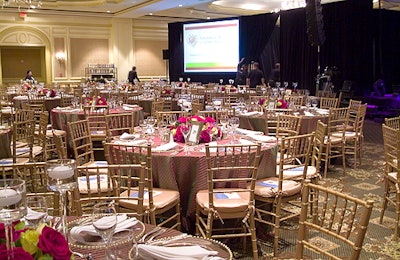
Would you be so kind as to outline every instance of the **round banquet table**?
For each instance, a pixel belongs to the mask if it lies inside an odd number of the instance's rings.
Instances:
[[[54,108],[59,107],[61,104],[61,98],[60,96],[56,96],[54,97],[46,97],[44,100],[44,102],[45,110],[49,112]],[[13,99],[14,104],[14,108],[19,109],[21,109],[23,103],[28,103],[28,96],[26,95],[20,96],[22,95],[18,96],[15,96]]]
[[[3,127],[5,128],[0,128],[0,159],[7,158],[11,158],[12,156],[10,145],[11,145],[12,133],[11,128],[9,128]]]
[[[255,114],[247,115],[243,114],[238,116],[240,120],[240,128],[248,129],[251,130],[265,132],[263,133],[268,134],[268,130],[266,128],[265,122],[264,115],[260,114]],[[313,115],[307,114],[309,115],[300,115],[301,119],[300,134],[305,134],[310,133],[316,130],[317,123],[319,120],[327,124],[328,119],[328,115],[324,115],[318,114]]]
[[[55,108],[51,110],[50,118],[51,122],[52,128],[66,131],[67,133],[68,155],[72,155],[71,149],[73,145],[68,141],[69,135],[69,131],[67,126],[68,122],[73,122],[85,119],[84,111],[79,108],[74,108],[69,107],[65,108]],[[143,112],[142,108],[138,106],[136,107],[127,107],[123,106],[108,110],[110,114],[134,113],[134,122],[135,126],[139,125],[139,121],[143,119]]]
[[[152,104],[154,100],[154,98],[143,98],[139,100],[139,106],[141,106],[143,108],[143,112],[148,114],[151,115],[152,109]],[[178,105],[177,99],[172,99],[172,111],[177,111],[181,110],[179,106]]]
[[[207,189],[207,166],[206,155],[204,151],[204,143],[190,148],[194,149],[188,155],[183,151],[184,144],[178,142],[178,147],[169,151],[161,152],[152,151],[152,165],[153,181],[154,187],[164,188],[179,191],[180,195],[181,214],[183,227],[190,231],[194,223],[196,206],[195,197],[197,192],[201,190]],[[269,177],[276,176],[276,166],[277,142],[262,143],[260,161],[257,176],[258,179]],[[155,137],[153,146],[160,146],[160,139]],[[114,142],[120,144],[129,144],[129,142],[119,141]],[[222,144],[229,142],[229,140],[222,140],[217,143]],[[118,164],[118,162],[108,162],[111,164]]]
[[[76,247],[70,243],[69,245],[71,251],[80,253],[85,254],[91,253],[94,259],[103,259],[106,253],[105,249],[101,248],[92,249],[86,248]],[[129,259],[129,254],[131,249],[133,245],[133,242],[127,242],[116,246],[109,250],[118,250],[118,256],[124,256],[124,259]],[[179,236],[184,234],[178,230],[165,228],[166,231],[157,236],[156,239],[164,240],[168,240],[168,238],[172,238],[175,236]],[[228,247],[224,244],[224,248],[212,248],[218,251],[218,256],[224,259],[232,259],[232,253]],[[144,235],[152,231],[155,227],[154,225],[144,224],[145,229],[143,235],[138,237],[137,240]],[[73,221],[77,221],[83,217],[70,217],[66,218],[68,222]],[[136,231],[134,228],[134,232],[139,232],[141,231]],[[147,237],[151,237],[151,233],[150,235]],[[80,257],[75,257],[76,259]]]

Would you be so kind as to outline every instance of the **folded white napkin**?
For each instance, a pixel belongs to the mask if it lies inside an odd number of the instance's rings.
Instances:
[[[263,135],[264,133],[260,131],[255,131],[246,129],[238,128],[237,127],[236,131],[241,134],[248,135]]]
[[[124,107],[131,108],[135,108],[139,106],[135,104],[124,104],[123,107],[126,108]]]
[[[131,134],[124,132],[120,137],[121,140],[131,140],[139,138],[141,136],[138,134]]]
[[[152,149],[154,151],[167,151],[173,149],[178,146],[178,143],[174,142],[170,142],[159,146]]]
[[[32,208],[27,207],[27,216],[26,214],[25,219],[29,221],[30,220],[35,220],[44,218],[47,214],[46,212],[40,212],[30,209]]]
[[[329,110],[325,109],[317,109],[317,112],[322,115],[328,115],[329,114]]]
[[[117,141],[113,142],[116,144],[131,145],[142,145],[147,143],[147,141],[142,139],[138,140],[129,140]]]
[[[249,135],[250,138],[257,141],[262,142],[275,142],[277,141],[276,137],[271,136],[259,135]]]
[[[207,259],[208,256],[214,256],[219,253],[216,251],[211,251],[201,247],[197,245],[191,246],[178,246],[174,247],[156,246],[149,245],[143,244],[138,244],[138,254],[144,259],[148,259],[171,260],[196,260]]]
[[[80,226],[77,226],[73,227],[70,232],[70,235],[74,240],[82,242],[86,242],[85,237],[85,235],[96,236],[100,236],[97,232],[92,224],[88,225]],[[117,216],[117,225],[115,229],[114,233],[117,233],[123,231],[132,227],[137,224],[138,220],[135,218],[128,218],[126,214],[122,214]],[[106,225],[108,221],[106,219],[110,217],[105,217],[102,219],[97,221],[104,221],[105,226]]]
[[[246,139],[239,139],[240,144],[245,145],[253,145],[256,144]]]
[[[241,114],[244,116],[250,116],[257,115],[260,113],[257,111],[250,111],[252,112],[248,112]]]
[[[305,110],[304,115],[307,116],[313,117],[315,115],[307,111],[306,112]]]
[[[210,146],[214,146],[218,145],[217,142],[213,141],[214,142],[210,142],[209,145]],[[211,147],[210,152],[214,153],[212,152],[217,152],[217,148],[212,148]],[[201,150],[201,152],[205,152],[204,153],[206,152],[206,148],[204,146]]]

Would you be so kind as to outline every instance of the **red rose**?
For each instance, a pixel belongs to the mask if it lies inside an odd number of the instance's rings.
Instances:
[[[22,247],[14,247],[13,249],[14,259],[20,259],[29,260],[33,260],[34,258],[28,252],[24,251]],[[0,246],[0,260],[7,260],[9,252],[7,251],[5,243]]]
[[[51,228],[46,226],[47,227],[44,227],[40,236],[39,235],[39,240],[38,247],[42,250],[44,254],[48,254],[52,255],[54,260],[69,260],[71,256],[71,253],[69,249],[68,244],[63,235],[57,231]]]
[[[17,241],[20,237],[21,233],[26,231],[26,228],[25,228],[21,230],[15,230],[15,225],[16,225],[20,222],[18,221],[12,223],[13,240],[14,242]],[[5,230],[4,223],[0,223],[0,238],[2,239],[6,239],[5,232]]]
[[[211,137],[209,133],[205,130],[204,129],[201,133],[200,138],[200,143],[209,143],[211,141]]]

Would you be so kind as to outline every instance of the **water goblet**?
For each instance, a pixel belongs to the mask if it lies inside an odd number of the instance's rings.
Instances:
[[[181,126],[181,130],[183,137],[184,135],[185,145],[184,147],[185,155],[189,155],[190,154],[189,151],[189,139],[188,141],[190,130],[190,125],[188,124],[182,124]]]
[[[231,117],[229,120],[229,124],[231,128],[232,134],[232,143],[234,143],[235,139],[236,129],[239,127],[240,121],[238,117]]]
[[[5,233],[6,239],[7,259],[14,259],[14,243],[12,227],[12,222],[21,219],[26,213],[26,199],[25,201],[26,194],[26,190],[25,181],[18,179],[2,179],[0,182],[0,223],[4,223]]]
[[[219,79],[220,85],[224,84],[223,83],[223,79]]]
[[[226,129],[226,127],[229,121],[229,119],[228,115],[224,114],[223,114],[219,116],[219,120],[221,125],[222,125],[222,131],[225,131]]]
[[[60,196],[60,203],[59,205],[63,207],[63,213],[61,219],[61,223],[59,228],[62,234],[66,237],[67,233],[66,220],[67,210],[66,195],[67,191],[71,191],[77,187],[76,174],[75,175],[76,168],[76,164],[75,160],[69,159],[56,159],[47,161],[45,166],[47,178],[47,188],[54,192],[59,192]]]
[[[315,110],[318,104],[318,100],[314,98],[312,99],[311,100],[311,105],[312,105]]]
[[[115,229],[117,225],[117,215],[115,207],[113,202],[102,202],[94,205],[92,213],[92,225],[103,240],[107,248],[110,246]],[[107,253],[106,249],[106,259],[111,259],[109,254]]]
[[[46,200],[44,196],[40,196],[36,195],[34,196],[30,196],[26,198],[26,202],[27,212],[25,219],[28,223],[28,225],[36,229],[39,224],[39,223],[44,222],[48,214],[48,210]]]

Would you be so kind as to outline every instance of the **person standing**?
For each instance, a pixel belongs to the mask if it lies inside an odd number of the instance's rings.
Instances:
[[[131,71],[129,71],[128,78],[128,82],[134,84],[135,84],[135,78],[139,83],[140,81],[137,75],[136,67],[134,66],[133,66]]]
[[[253,64],[253,68],[248,75],[247,79],[246,80],[246,85],[247,85],[251,88],[256,88],[257,85],[265,85],[265,80],[263,72],[259,69],[259,64],[258,62],[254,62]]]
[[[25,80],[35,81],[33,80],[35,80],[33,76],[33,74],[31,70],[28,70],[26,74]]]
[[[248,70],[247,64],[244,64],[244,62],[245,58],[242,58],[239,62],[237,67],[237,71],[235,80],[236,86],[240,85],[244,85],[246,84],[246,80],[248,73],[247,68]]]

